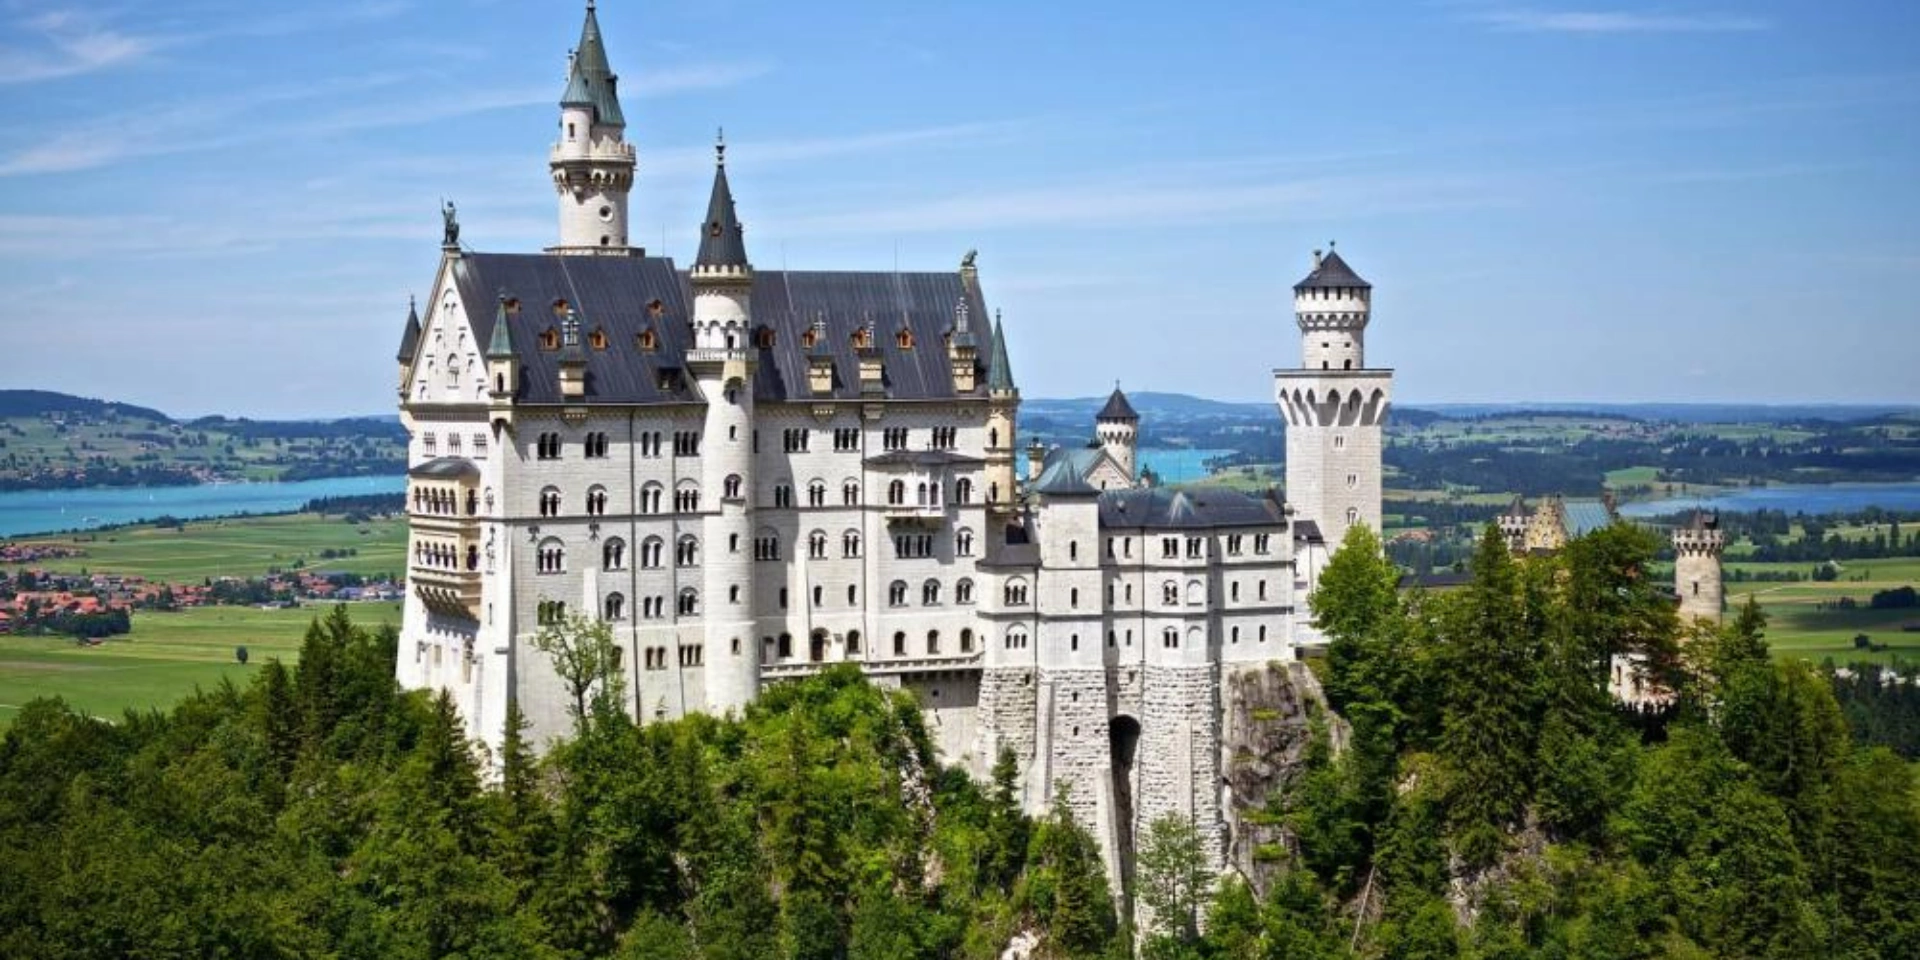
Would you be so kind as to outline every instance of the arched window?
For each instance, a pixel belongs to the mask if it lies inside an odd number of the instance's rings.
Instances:
[[[676,545],[676,565],[682,567],[696,566],[700,563],[699,552],[699,542],[696,536],[688,534],[679,538]]]
[[[955,533],[955,552],[957,556],[968,557],[973,556],[974,542],[974,534],[970,529],[962,528]]]
[[[959,645],[960,653],[965,654],[973,653],[974,637],[973,631],[969,628],[964,628],[960,631],[959,638]]]
[[[923,605],[931,606],[939,604],[940,592],[940,584],[938,580],[929,579],[923,583]]]
[[[738,474],[726,476],[723,486],[723,498],[729,500],[740,500],[743,480]]]
[[[1016,625],[1009,628],[1005,636],[1004,645],[1005,649],[1025,649],[1028,645],[1028,635],[1025,626]]]
[[[649,482],[642,489],[640,493],[640,512],[644,514],[657,514],[661,512],[664,493],[664,487],[656,482]]]
[[[973,484],[970,478],[962,478],[955,483],[954,501],[958,504],[965,505],[971,503],[973,492]]]
[[[809,535],[808,548],[809,559],[823,559],[827,557],[828,543],[828,538],[825,532],[821,530],[815,530]]]
[[[904,505],[906,486],[903,480],[895,479],[889,483],[887,501],[889,505]]]
[[[589,489],[586,498],[586,513],[590,516],[600,516],[605,514],[608,499],[608,493],[604,487],[596,485]]]
[[[846,479],[842,484],[843,506],[858,506],[860,498],[860,487],[858,481],[851,479]]]
[[[808,505],[812,507],[821,507],[825,505],[827,490],[824,480],[815,479],[808,484]]]
[[[678,596],[676,609],[679,616],[690,616],[697,615],[699,611],[698,600],[698,591],[690,587],[681,590]]]
[[[781,558],[779,535],[770,528],[763,527],[756,533],[754,543],[754,559],[761,561],[776,561]]]
[[[1346,522],[1350,525],[1355,525],[1359,523],[1359,512],[1357,508],[1349,507],[1346,511]]]
[[[610,621],[619,621],[624,619],[626,614],[626,603],[624,595],[616,592],[608,595],[605,599],[603,606],[603,619]]]
[[[890,583],[888,592],[889,606],[902,606],[906,604],[907,586],[904,580],[895,580]]]
[[[848,530],[843,533],[842,541],[843,557],[848,558],[858,558],[861,554],[861,535],[856,530]]]
[[[859,630],[849,630],[846,635],[845,640],[847,654],[852,655],[858,655],[861,651],[860,644],[861,636]]]
[[[640,562],[642,567],[648,569],[659,568],[662,564],[664,548],[664,542],[660,537],[654,536],[643,541],[640,554]]]
[[[700,491],[697,482],[690,480],[680,482],[676,489],[675,511],[681,513],[690,513],[699,511]]]
[[[561,492],[555,487],[550,486],[542,489],[539,498],[539,515],[543,517],[555,517],[560,514],[561,506]]]
[[[1173,581],[1165,581],[1163,584],[1163,604],[1170,605],[1177,605],[1179,602],[1179,592],[1178,585]]]
[[[896,631],[893,637],[893,654],[896,656],[906,656],[906,635],[904,631]]]
[[[962,578],[955,583],[955,603],[964,605],[973,603],[973,597],[974,585],[971,579]]]
[[[626,559],[626,545],[623,539],[615,537],[607,539],[603,545],[603,568],[610,571],[625,569]]]
[[[565,553],[563,543],[557,538],[549,537],[538,544],[536,556],[536,568],[538,573],[550,574],[564,572],[565,566]]]
[[[1020,578],[1013,578],[1006,583],[1003,591],[1005,606],[1025,606],[1028,601],[1028,586],[1025,580]]]
[[[928,655],[937,655],[940,653],[939,642],[939,632],[936,630],[929,630],[927,636],[927,647],[926,651]]]

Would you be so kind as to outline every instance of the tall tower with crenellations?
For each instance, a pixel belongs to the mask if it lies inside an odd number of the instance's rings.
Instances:
[[[548,253],[628,255],[628,196],[634,180],[636,163],[635,148],[624,140],[624,118],[617,95],[617,77],[612,71],[601,35],[593,0],[588,1],[580,42],[570,58],[568,81],[562,97],[559,136],[550,153],[550,168],[559,203],[559,242]]]
[[[1286,425],[1286,497],[1300,518],[1316,522],[1328,546],[1336,548],[1350,526],[1363,522],[1377,532],[1381,529],[1383,430],[1390,403],[1392,370],[1366,368],[1363,343],[1370,316],[1372,287],[1331,250],[1314,252],[1312,271],[1294,287],[1295,315],[1302,338],[1302,362],[1300,368],[1275,370],[1276,400]]]
[[[1679,611],[1682,621],[1701,620],[1717,622],[1721,619],[1724,600],[1721,561],[1725,543],[1724,532],[1719,529],[1716,514],[1697,509],[1687,524],[1673,531],[1671,538],[1675,553],[1675,588],[1679,598]]]

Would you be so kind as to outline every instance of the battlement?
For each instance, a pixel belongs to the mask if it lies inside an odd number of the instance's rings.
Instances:
[[[1676,554],[1684,556],[1720,556],[1723,552],[1725,544],[1724,532],[1714,528],[1686,529],[1675,531],[1671,538]]]

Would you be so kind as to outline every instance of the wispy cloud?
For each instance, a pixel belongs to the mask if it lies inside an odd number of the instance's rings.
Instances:
[[[166,43],[163,37],[124,32],[107,26],[80,11],[46,11],[17,22],[25,42],[0,46],[0,83],[11,84],[68,77],[92,72],[137,60]]]
[[[1612,10],[1552,10],[1529,7],[1497,7],[1472,10],[1467,13],[1468,19],[1497,29],[1520,32],[1542,32],[1580,34],[1729,33],[1764,31],[1772,28],[1772,21],[1747,15],[1716,13],[1688,13]]]

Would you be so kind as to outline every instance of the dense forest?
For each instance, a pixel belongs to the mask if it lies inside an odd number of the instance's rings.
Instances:
[[[1372,534],[1357,529],[1326,570],[1312,608],[1331,640],[1307,749],[1261,816],[1285,829],[1253,877],[1209,875],[1202,838],[1177,819],[1148,825],[1133,870],[1148,928],[1129,930],[1092,842],[1058,803],[1037,819],[1021,814],[1015,757],[1003,754],[987,784],[940,765],[911,698],[872,687],[850,667],[772,688],[739,719],[694,718],[636,726],[615,708],[621,685],[593,628],[564,628],[581,642],[547,646],[577,692],[575,733],[536,759],[510,713],[505,745],[487,776],[449,703],[394,688],[395,636],[354,627],[341,608],[309,630],[296,669],[266,663],[249,686],[204,691],[171,710],[100,722],[51,700],[28,705],[0,747],[0,956],[275,957],[988,958],[1019,942],[1041,957],[1272,958],[1920,957],[1920,813],[1910,766],[1886,748],[1856,744],[1828,676],[1769,658],[1760,613],[1749,606],[1723,628],[1683,627],[1645,571],[1658,543],[1640,530],[1615,524],[1548,558],[1514,560],[1491,529],[1473,557],[1471,585],[1444,594],[1402,593]],[[1656,710],[1625,711],[1605,692],[1612,655],[1632,654],[1670,695]],[[1879,743],[1910,736],[1912,717],[1867,707]]]

